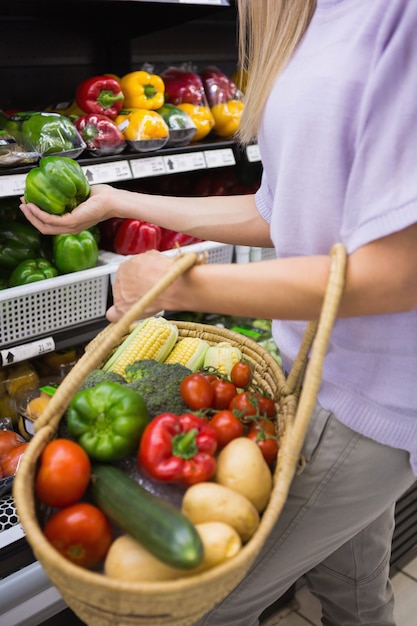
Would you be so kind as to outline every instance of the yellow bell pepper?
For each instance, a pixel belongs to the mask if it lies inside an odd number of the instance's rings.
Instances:
[[[71,101],[69,102],[64,102],[47,106],[45,109],[45,111],[57,113],[64,115],[68,117],[80,117],[86,113],[79,107],[75,101]]]
[[[124,110],[117,116],[115,120],[116,124],[122,132],[127,141],[142,141],[168,138],[169,134],[169,129],[166,123],[160,114],[153,110],[139,109],[133,109],[128,111]]]
[[[159,108],[164,104],[165,96],[165,85],[163,80],[158,74],[151,74],[142,70],[127,73],[122,77],[119,82],[125,98],[124,105],[127,109],[140,109],[155,110]]]
[[[28,361],[22,361],[8,367],[7,370],[7,377],[4,382],[5,387],[8,395],[13,397],[19,389],[35,389],[39,384],[39,377],[33,365]]]
[[[215,121],[209,106],[200,105],[196,105],[189,103],[183,103],[176,106],[180,109],[188,114],[194,123],[197,129],[192,141],[194,142],[202,139],[208,135],[214,127]]]
[[[217,104],[212,107],[211,110],[215,122],[213,132],[220,137],[228,137],[232,135],[237,131],[239,127],[244,105],[242,101],[238,100],[229,100],[226,102]]]

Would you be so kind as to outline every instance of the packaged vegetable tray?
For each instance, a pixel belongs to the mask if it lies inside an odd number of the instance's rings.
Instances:
[[[194,253],[180,254],[166,276],[125,314],[119,321],[108,325],[93,341],[94,349],[87,350],[61,384],[36,424],[36,433],[30,442],[15,479],[13,491],[18,514],[28,540],[37,558],[67,604],[80,619],[90,626],[191,626],[218,603],[242,580],[257,556],[285,504],[289,488],[301,458],[301,451],[306,431],[320,384],[323,361],[343,288],[346,259],[345,247],[337,243],[331,250],[332,260],[329,281],[319,321],[309,323],[292,370],[287,377],[271,355],[250,338],[224,328],[189,322],[178,321],[179,337],[194,336],[204,339],[213,345],[225,340],[240,348],[244,358],[252,364],[254,382],[274,398],[277,412],[277,427],[280,443],[271,496],[257,529],[251,538],[233,558],[203,573],[171,581],[140,583],[123,582],[109,578],[98,572],[87,570],[75,565],[59,554],[45,538],[38,515],[39,507],[33,487],[39,458],[46,444],[56,436],[58,425],[75,392],[89,373],[102,364],[127,335],[132,324],[141,317],[151,301],[180,275],[202,259]]]

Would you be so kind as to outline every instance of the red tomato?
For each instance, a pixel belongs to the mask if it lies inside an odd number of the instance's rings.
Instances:
[[[91,465],[90,459],[82,447],[73,441],[61,438],[53,440],[46,445],[41,455],[40,466],[35,479],[35,490],[39,499],[46,504],[53,507],[63,507],[74,503],[81,499],[87,488],[90,479]]]
[[[7,452],[3,455],[2,459],[3,477],[14,476],[18,468],[21,458],[26,451],[27,447],[29,444],[26,442],[13,447]]]
[[[92,568],[96,566],[103,560],[113,540],[111,525],[106,516],[95,506],[85,502],[80,502],[64,508],[50,517],[44,528],[44,533],[46,537],[59,553],[74,563],[86,568]]]
[[[251,367],[248,362],[242,361],[238,361],[232,368],[230,374],[231,380],[234,385],[239,388],[244,388],[248,387],[252,379],[252,371]]]
[[[242,418],[247,416],[256,415],[258,411],[258,405],[256,397],[253,393],[246,391],[239,393],[232,399],[228,408],[233,411],[234,411]]]
[[[232,440],[243,435],[244,429],[243,423],[236,417],[232,411],[228,410],[222,410],[214,415],[209,422],[210,426],[215,430],[218,447],[222,448]]]
[[[251,422],[248,428],[247,437],[257,443],[268,465],[272,466],[276,459],[278,451],[278,442],[276,436],[275,425],[271,420],[265,419],[260,419]]]
[[[219,380],[219,377],[213,374],[204,374],[205,378],[211,383],[215,382],[215,381]]]
[[[18,434],[15,431],[6,429],[7,430],[0,430],[0,460],[6,452],[24,442],[24,439]]]
[[[259,394],[257,394],[259,412],[261,415],[265,415],[268,417],[274,417],[276,414],[275,404],[273,400],[266,396]]]
[[[181,381],[180,390],[181,395],[186,405],[193,410],[197,410],[211,407],[213,401],[214,393],[212,386],[206,376],[200,373],[194,373],[187,376]]]
[[[214,395],[211,407],[216,410],[228,409],[230,403],[237,393],[235,385],[231,382],[222,379],[218,379],[211,383],[213,389]]]

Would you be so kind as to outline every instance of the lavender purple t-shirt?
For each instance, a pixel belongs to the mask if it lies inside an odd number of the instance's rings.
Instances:
[[[349,254],[366,243],[402,229],[417,222],[417,0],[318,0],[315,16],[295,55],[275,84],[267,104],[258,142],[264,170],[261,187],[256,195],[257,208],[271,226],[271,235],[279,257],[328,253],[333,243],[344,242]],[[409,451],[413,470],[417,476],[417,310],[407,313],[336,320],[325,362],[319,399],[323,407],[332,411],[341,422],[376,441]],[[274,336],[282,354],[285,367],[289,369],[299,347],[306,323],[278,321],[273,322]]]

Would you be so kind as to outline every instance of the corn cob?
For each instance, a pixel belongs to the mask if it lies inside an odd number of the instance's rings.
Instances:
[[[178,363],[188,368],[194,372],[201,368],[204,361],[204,357],[209,346],[208,342],[198,338],[192,337],[184,337],[177,343],[164,362],[169,364]]]
[[[112,371],[124,376],[126,366],[138,360],[149,359],[153,359],[162,362],[172,350],[178,338],[178,330],[177,326],[169,322],[164,317],[152,317],[145,320],[134,329],[105,364],[102,369],[106,371]]]
[[[242,354],[239,348],[233,346],[227,342],[220,342],[213,346],[210,346],[206,352],[203,364],[204,368],[212,368],[216,370],[221,374],[225,376],[229,375],[234,364],[242,359]]]

